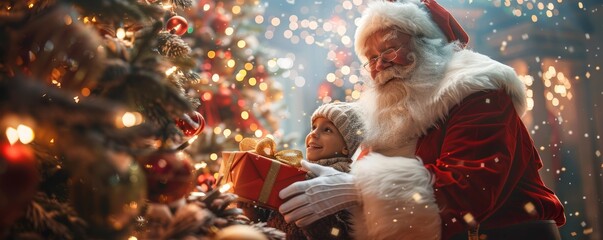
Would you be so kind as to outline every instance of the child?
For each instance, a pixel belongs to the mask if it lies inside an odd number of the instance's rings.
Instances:
[[[311,131],[307,136],[305,141],[306,149],[306,156],[308,161],[325,166],[329,166],[341,172],[349,172],[352,161],[351,157],[359,146],[363,138],[363,125],[359,115],[356,112],[354,103],[345,103],[339,102],[333,103],[325,104],[316,109],[311,118]],[[268,218],[268,226],[276,228],[285,232],[288,239],[298,240],[303,239],[351,239],[349,223],[350,214],[346,211],[339,212],[321,219],[306,228],[299,228],[293,223],[286,223],[282,215],[277,211],[273,211]],[[313,173],[309,172],[306,178],[312,178],[316,177]]]

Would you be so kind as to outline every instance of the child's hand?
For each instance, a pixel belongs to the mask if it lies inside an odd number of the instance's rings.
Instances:
[[[297,226],[302,227],[309,225],[317,220],[357,204],[357,195],[352,176],[351,174],[340,172],[330,167],[326,167],[303,160],[301,162],[302,167],[319,176],[316,178],[295,183],[282,190],[278,195],[283,199],[292,198],[280,206],[279,210],[284,216],[287,222],[295,222]]]

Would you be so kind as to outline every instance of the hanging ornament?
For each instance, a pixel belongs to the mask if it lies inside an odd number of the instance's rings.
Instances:
[[[201,191],[206,192],[213,190],[214,185],[216,182],[216,180],[212,174],[208,172],[204,172],[197,177],[197,183],[199,186]]]
[[[108,151],[105,159],[98,159],[90,163],[78,168],[71,181],[71,201],[75,209],[83,219],[87,222],[89,226],[95,226],[89,228],[89,234],[93,236],[111,239],[119,239],[129,232],[136,216],[138,216],[144,202],[146,194],[146,183],[143,171],[130,155]]]
[[[182,151],[161,149],[154,153],[144,159],[141,159],[141,163],[144,167],[147,179],[148,191],[148,197],[151,202],[160,203],[170,203],[183,197],[193,190],[195,177],[194,174],[194,169],[189,155]]]
[[[211,24],[212,27],[215,32],[215,33],[220,34],[220,35],[225,34],[225,30],[227,29],[230,24],[231,18],[231,16],[227,14],[219,12],[217,12]]]
[[[176,124],[179,128],[183,132],[185,136],[189,137],[197,135],[201,133],[205,126],[205,120],[202,115],[198,112],[197,111],[193,111],[182,115],[182,117],[176,120]]]
[[[169,19],[168,20],[166,24],[166,30],[171,33],[178,35],[182,35],[187,32],[188,28],[188,23],[186,19],[180,16],[174,16]]]
[[[32,150],[26,145],[18,143],[12,145],[7,142],[0,142],[0,234],[0,238],[6,229],[8,229],[13,222],[24,214],[26,208],[32,199],[36,191],[39,180],[39,174],[36,165],[36,161]]]

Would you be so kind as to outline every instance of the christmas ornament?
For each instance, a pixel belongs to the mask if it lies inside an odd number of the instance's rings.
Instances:
[[[168,20],[166,24],[166,30],[171,33],[178,35],[182,35],[187,32],[188,28],[188,23],[186,19],[180,16],[174,16],[169,19]]]
[[[170,203],[183,197],[193,190],[194,186],[194,169],[189,155],[181,151],[170,150],[162,149],[141,160],[141,164],[144,168],[146,174],[147,180],[149,200],[156,203]]]
[[[214,176],[210,173],[208,172],[204,172],[197,177],[197,183],[199,186],[201,190],[201,191],[206,192],[213,190],[213,187],[216,182],[216,180]]]
[[[197,111],[193,111],[182,115],[184,116],[176,120],[176,124],[179,128],[184,134],[184,135],[188,137],[197,135],[201,133],[205,126],[205,120],[202,115],[198,112]]]
[[[138,215],[146,197],[146,183],[144,174],[141,168],[132,159],[128,154],[117,154],[110,152],[106,155],[107,159],[99,159],[83,166],[78,168],[71,181],[71,201],[75,209],[83,219],[87,222],[89,226],[95,226],[89,228],[89,234],[93,236],[111,239],[117,239],[122,238],[124,234],[128,233],[135,217]]]
[[[32,199],[36,191],[39,180],[39,174],[36,165],[36,161],[33,153],[28,146],[18,143],[12,145],[6,142],[1,142],[0,147],[0,235],[17,219],[23,215],[27,206]]]
[[[215,17],[211,23],[211,25],[216,34],[224,34],[226,29],[230,25],[231,17],[230,15],[218,12]]]

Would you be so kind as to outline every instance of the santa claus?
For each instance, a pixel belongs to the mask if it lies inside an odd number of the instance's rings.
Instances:
[[[468,36],[450,14],[433,0],[406,0],[395,2],[384,1],[370,3],[360,19],[355,38],[356,53],[371,76],[366,90],[358,103],[365,121],[363,149],[367,153],[353,164],[351,173],[324,174],[312,180],[296,183],[280,192],[280,197],[290,199],[279,208],[287,220],[304,226],[318,218],[345,208],[353,209],[353,231],[357,239],[504,239],[560,239],[557,227],[565,223],[563,207],[553,192],[544,185],[538,173],[542,162],[526,129],[520,118],[526,110],[525,86],[518,78],[513,69],[488,57],[464,48],[468,41]]]

